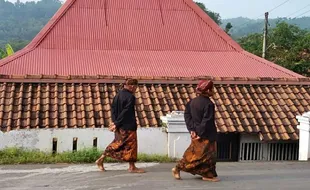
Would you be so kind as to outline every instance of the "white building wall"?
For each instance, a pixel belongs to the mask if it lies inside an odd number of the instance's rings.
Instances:
[[[175,111],[170,114],[161,118],[162,120],[167,126],[166,130],[168,135],[168,155],[169,157],[178,158],[182,158],[185,151],[187,149],[191,142],[191,138],[186,126],[184,118],[184,113],[181,111]]]
[[[53,138],[57,138],[57,152],[72,151],[73,147],[73,138],[78,138],[77,145],[77,150],[93,147],[93,139],[97,136],[97,145],[98,149],[103,150],[114,138],[114,134],[106,129],[98,128],[93,129],[46,129],[16,130],[9,131],[4,133],[0,131],[0,149],[11,147],[17,147],[30,149],[34,149],[47,152],[51,152],[52,150]],[[167,149],[167,145],[168,141],[166,132],[162,132],[161,128],[139,128],[137,132],[138,134],[138,149],[140,153],[166,155],[168,150]]]
[[[297,118],[299,122],[298,128],[299,130],[299,160],[302,161],[306,161],[310,160],[310,112],[306,112],[308,113],[305,113],[301,116],[297,116]]]
[[[189,146],[191,142],[191,138],[189,133],[187,132],[185,133],[168,133],[168,156],[174,158],[182,158],[185,151]]]

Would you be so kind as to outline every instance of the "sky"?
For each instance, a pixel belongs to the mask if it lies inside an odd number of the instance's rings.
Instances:
[[[228,18],[232,18],[241,16],[250,18],[254,19],[258,18],[263,18],[265,12],[269,11],[283,3],[286,2],[286,3],[277,8],[270,12],[269,17],[272,18],[282,17],[286,17],[290,15],[290,17],[295,17],[300,15],[308,11],[308,12],[302,16],[310,16],[310,0],[250,0],[196,0],[203,3],[204,3],[207,8],[215,12],[221,13],[220,14],[223,19]],[[294,14],[292,13],[297,12]]]
[[[270,18],[285,17],[289,16],[291,18],[303,16],[310,16],[310,0],[194,0],[204,3],[209,10],[219,13],[223,19],[239,17],[241,16],[244,17],[253,18],[251,19],[263,18],[264,13],[273,9],[275,10],[270,12],[269,16]],[[278,5],[282,5],[281,6],[275,9]],[[14,2],[17,0],[8,0]],[[20,0],[24,2],[28,0]],[[280,4],[284,3],[283,5]]]

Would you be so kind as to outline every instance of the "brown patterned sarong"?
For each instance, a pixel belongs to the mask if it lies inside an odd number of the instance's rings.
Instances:
[[[206,140],[200,139],[198,140],[192,140],[191,144],[190,145],[185,152],[182,159],[179,161],[176,167],[178,170],[190,173],[194,175],[200,175],[203,177],[210,178],[217,177],[216,168],[217,146],[216,142],[209,142],[209,140]]]
[[[137,160],[137,135],[136,131],[131,131],[119,129],[115,133],[115,139],[108,146],[104,152],[103,155],[117,160],[129,162],[136,162]]]

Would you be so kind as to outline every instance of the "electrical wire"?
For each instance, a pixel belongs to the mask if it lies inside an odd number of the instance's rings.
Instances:
[[[294,19],[298,17],[302,16],[309,12],[310,12],[310,10],[307,11],[295,17],[294,18]]]
[[[301,11],[310,6],[310,4],[307,5],[300,9],[284,17],[286,17],[287,18]]]
[[[274,8],[268,11],[269,13],[275,10],[285,4],[289,1],[291,0],[287,0],[285,1]]]
[[[269,13],[275,10],[285,4],[291,0],[287,0],[285,1],[273,8],[268,11]],[[236,27],[240,27],[252,21],[252,18],[251,20],[244,23]],[[258,16],[255,20],[259,18],[260,18],[260,17],[265,15],[265,13],[263,14]]]

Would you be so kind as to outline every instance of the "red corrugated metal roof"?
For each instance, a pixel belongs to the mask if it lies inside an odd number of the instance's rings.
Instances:
[[[30,44],[26,48],[12,56],[0,62],[0,74],[34,74],[85,75],[94,75],[147,76],[175,76],[179,77],[202,76],[243,77],[280,77],[289,78],[302,76],[246,52],[235,42],[218,26],[191,0],[68,0]]]

